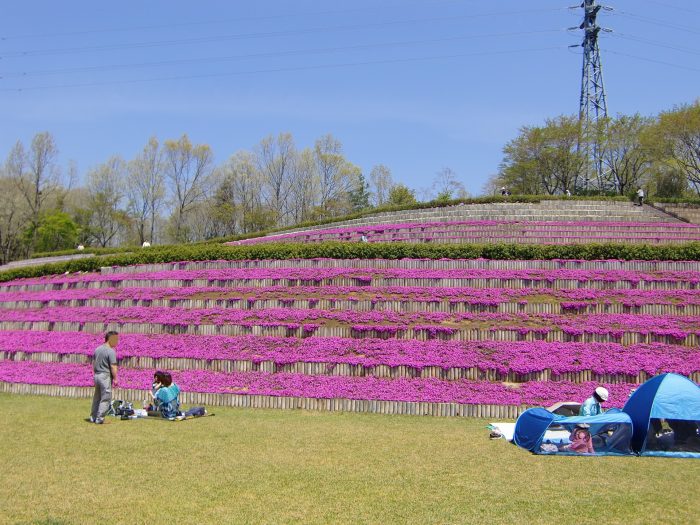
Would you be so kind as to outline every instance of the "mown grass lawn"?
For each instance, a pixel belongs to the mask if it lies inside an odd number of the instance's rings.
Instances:
[[[536,457],[503,441],[489,441],[485,420],[217,408],[215,417],[173,423],[157,420],[118,421],[100,427],[85,422],[91,401],[28,396],[0,395],[0,523],[73,523],[467,523],[696,523],[700,514],[700,462],[691,459]]]

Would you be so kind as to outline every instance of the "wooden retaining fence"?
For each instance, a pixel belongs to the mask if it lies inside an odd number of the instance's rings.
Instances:
[[[482,328],[464,329],[455,328],[453,333],[440,332],[432,333],[428,330],[410,327],[400,328],[393,334],[382,330],[380,325],[361,332],[350,326],[336,326],[298,327],[253,325],[249,326],[230,324],[215,325],[211,324],[165,325],[148,323],[27,322],[1,321],[0,330],[5,331],[30,330],[35,331],[66,331],[102,334],[112,329],[122,333],[188,335],[222,335],[233,336],[246,335],[284,337],[338,337],[358,339],[369,338],[389,339],[476,341],[525,341],[618,343],[626,346],[641,343],[659,343],[692,346],[700,346],[700,334],[689,332],[683,340],[669,335],[644,334],[636,332],[624,331],[620,337],[607,333],[603,334],[585,333],[579,335],[569,334],[559,329],[553,328],[546,333],[531,331],[524,334],[515,329],[510,330]],[[441,330],[442,325],[434,325],[434,329]]]
[[[625,280],[614,281],[598,279],[582,281],[575,279],[519,278],[392,278],[381,276],[372,276],[371,280],[361,276],[355,277],[337,276],[317,280],[296,278],[234,279],[129,279],[110,281],[88,281],[61,283],[29,284],[11,284],[0,286],[0,290],[21,292],[32,291],[54,291],[74,289],[102,289],[149,288],[218,287],[235,289],[236,287],[259,288],[275,286],[343,286],[364,287],[369,290],[378,287],[400,287],[499,288],[522,289],[541,288],[554,290],[559,289],[646,290],[691,290],[700,289],[700,281],[676,280],[642,281],[632,282]]]
[[[385,311],[407,313],[432,312],[455,313],[501,313],[560,314],[570,315],[583,314],[629,314],[652,315],[700,315],[700,304],[654,304],[628,305],[617,303],[592,302],[581,308],[564,308],[559,301],[534,303],[502,302],[497,305],[471,304],[468,300],[440,299],[360,300],[338,299],[319,299],[312,297],[302,299],[293,299],[283,298],[250,300],[250,298],[208,299],[64,299],[46,301],[26,300],[0,302],[0,312],[4,309],[22,309],[64,307],[120,308],[137,307],[152,307],[194,309],[223,308],[241,310],[252,310],[292,308],[297,309],[358,311],[356,312]],[[561,299],[562,303],[578,301]]]
[[[583,370],[574,372],[554,373],[549,369],[529,373],[501,372],[494,369],[485,369],[477,367],[445,368],[434,366],[427,366],[420,368],[403,365],[396,366],[319,362],[276,363],[272,361],[228,360],[214,359],[131,357],[119,358],[119,366],[125,368],[179,370],[201,370],[230,373],[237,372],[291,373],[309,375],[391,378],[434,378],[447,381],[462,380],[519,383],[534,381],[566,381],[574,383],[597,382],[612,384],[631,383],[643,383],[654,375],[641,371],[636,374],[625,374],[599,373],[589,370]],[[0,361],[29,361],[47,363],[67,363],[88,364],[92,362],[92,356],[81,354],[62,354],[42,352],[0,351]],[[700,384],[700,370],[687,376],[694,381]]]
[[[188,405],[221,406],[230,407],[325,411],[332,411],[404,415],[436,416],[445,417],[469,417],[499,419],[514,419],[529,406],[523,406],[479,404],[472,405],[453,403],[364,400],[337,398],[277,397],[277,396],[183,392],[180,396],[182,403]],[[73,387],[0,382],[0,392],[5,393],[29,395],[45,395],[54,397],[91,398],[94,392],[93,387]],[[126,399],[138,404],[145,397],[145,392],[141,390],[114,388],[113,399]]]
[[[554,269],[612,270],[647,271],[700,271],[700,261],[680,261],[566,260],[561,259],[545,260],[504,260],[482,259],[282,259],[276,260],[192,261],[146,264],[118,267],[102,267],[100,273],[104,275],[167,271],[172,270],[241,269],[323,268],[424,269],[434,270],[447,269],[492,269],[497,270]]]

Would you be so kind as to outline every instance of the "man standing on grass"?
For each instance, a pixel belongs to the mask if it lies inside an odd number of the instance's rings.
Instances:
[[[112,394],[112,387],[117,385],[117,362],[115,349],[118,343],[118,333],[114,331],[110,331],[105,334],[105,343],[95,349],[93,366],[94,372],[95,391],[94,393],[90,421],[99,424],[104,424],[104,418],[110,407]]]

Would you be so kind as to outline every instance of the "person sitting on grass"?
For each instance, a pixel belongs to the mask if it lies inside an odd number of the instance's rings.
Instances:
[[[155,395],[162,384],[164,372],[159,370],[154,373],[153,381],[150,393],[150,399],[146,399],[143,403],[143,408],[147,411],[149,416],[155,416],[160,415],[158,407],[159,401],[155,397]]]
[[[171,374],[167,372],[160,375],[160,381],[153,386],[156,390],[155,394],[151,391],[151,396],[162,417],[169,419],[173,419],[177,417],[181,416],[179,399],[180,389],[177,384],[173,383]]]

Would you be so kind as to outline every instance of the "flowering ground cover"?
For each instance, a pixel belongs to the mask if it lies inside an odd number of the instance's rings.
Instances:
[[[497,282],[508,282],[511,288],[553,286],[560,281],[570,281],[576,288],[617,287],[645,289],[659,283],[674,289],[695,289],[700,282],[700,270],[676,271],[642,271],[602,269],[597,270],[562,268],[558,269],[531,269],[509,270],[470,268],[472,269],[439,269],[433,270],[406,268],[225,268],[219,269],[148,271],[132,273],[102,274],[89,273],[20,279],[1,284],[0,292],[28,290],[33,286],[36,290],[82,288],[153,286],[159,287],[176,286],[188,287],[195,286],[261,286],[280,285],[284,286],[331,285],[344,281],[351,285],[370,287],[380,285],[444,287],[447,283],[442,281],[465,281],[458,286],[470,286],[469,281],[494,281],[487,286],[498,286]],[[511,281],[524,281],[527,285]],[[573,287],[565,284],[556,287]]]
[[[253,267],[236,268],[213,262],[205,269],[188,269],[177,263],[164,271],[138,267],[126,271],[54,276],[19,280],[0,284],[0,353],[0,382],[88,387],[91,382],[89,358],[108,325],[123,332],[117,356],[129,363],[120,375],[124,388],[146,388],[152,370],[139,369],[140,358],[177,360],[176,379],[185,390],[223,394],[443,402],[515,405],[546,404],[563,399],[582,399],[591,391],[590,373],[611,378],[614,404],[621,404],[632,386],[630,378],[670,371],[696,377],[700,370],[700,334],[699,295],[700,263],[683,263],[670,271],[649,263],[643,271],[603,261],[598,268],[574,268],[572,261],[526,269],[416,267],[410,260],[393,262],[394,267],[298,267],[255,261]],[[318,364],[317,368],[264,369],[207,369],[211,361],[277,365]],[[46,354],[75,357],[74,362],[42,358]],[[426,368],[443,369],[448,375],[420,374]],[[392,377],[374,370],[406,368]],[[477,376],[450,372],[456,370],[477,370]],[[361,367],[348,373],[346,365]]]
[[[388,339],[356,339],[333,337],[311,337],[304,339],[288,337],[242,336],[235,337],[217,336],[144,334],[123,334],[117,352],[118,358],[135,357],[249,361],[256,363],[267,361],[282,364],[302,362],[335,364],[344,363],[369,367],[384,365],[392,367],[403,366],[420,370],[426,367],[457,368],[476,368],[506,373],[526,374],[548,370],[555,374],[590,370],[598,374],[620,374],[635,375],[642,371],[652,376],[664,370],[689,375],[700,371],[700,352],[691,347],[658,343],[626,345],[611,343],[567,343],[536,341],[503,342],[499,341],[419,341]],[[0,331],[0,351],[9,352],[68,354],[90,356],[101,340],[100,334],[80,332],[29,331]]]
[[[530,332],[544,336],[553,331],[560,331],[569,336],[580,336],[585,334],[604,335],[619,338],[626,333],[671,337],[678,340],[700,334],[700,316],[674,315],[659,316],[626,314],[580,314],[570,315],[484,312],[480,313],[464,312],[415,312],[327,310],[290,308],[272,308],[260,310],[249,310],[218,308],[178,308],[137,306],[128,308],[69,307],[15,309],[3,311],[2,321],[21,323],[78,323],[81,327],[86,323],[115,323],[119,325],[135,323],[164,327],[181,327],[206,325],[223,326],[234,325],[244,327],[278,327],[295,330],[302,329],[305,335],[312,335],[321,326],[343,327],[356,332],[380,332],[389,336],[404,335],[423,330],[432,336],[451,336],[462,330],[481,329],[496,332],[501,330],[526,335]]]
[[[581,399],[587,397],[597,385],[593,383],[547,382],[527,382],[514,385],[485,381],[454,380],[448,381],[432,378],[407,378],[385,379],[372,377],[313,376],[289,373],[241,372],[226,373],[197,370],[173,371],[173,379],[183,390],[195,392],[318,398],[332,398],[473,404],[516,405],[549,405],[563,399]],[[0,361],[0,381],[15,383],[86,387],[93,386],[92,366],[87,364]],[[152,382],[153,370],[125,369],[119,374],[119,386],[123,388],[148,390]],[[622,406],[635,385],[629,384],[606,385],[611,393],[613,406]]]
[[[0,291],[0,308],[14,308],[13,303],[23,303],[20,307],[37,305],[42,306],[96,306],[96,301],[110,301],[112,306],[136,306],[135,302],[142,303],[202,300],[218,303],[225,303],[227,308],[235,307],[248,308],[253,302],[275,300],[292,305],[296,301],[314,301],[309,306],[313,308],[320,301],[346,301],[358,303],[369,301],[372,309],[396,302],[424,303],[431,304],[448,303],[452,305],[463,303],[469,305],[495,308],[502,304],[517,302],[521,304],[535,303],[560,304],[566,310],[576,311],[594,304],[620,304],[629,308],[650,305],[675,305],[681,308],[700,305],[700,294],[695,290],[647,290],[627,289],[605,290],[597,289],[507,288],[443,287],[436,288],[415,286],[373,286],[369,289],[365,286],[278,286],[259,287],[153,287],[87,288],[33,291]]]

